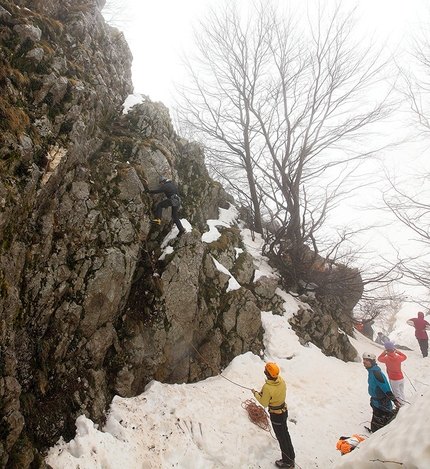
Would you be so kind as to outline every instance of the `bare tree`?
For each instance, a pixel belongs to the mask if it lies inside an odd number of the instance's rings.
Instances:
[[[424,144],[421,155],[416,157],[415,168],[410,165],[404,167],[400,176],[387,172],[388,189],[383,193],[383,199],[388,210],[407,228],[406,232],[409,239],[409,250],[397,251],[397,261],[406,283],[413,286],[420,286],[430,292],[430,198],[429,194],[430,172],[426,150],[428,151],[428,138],[430,134],[430,52],[430,7],[428,7],[427,17],[420,26],[416,25],[409,41],[409,53],[406,58],[406,63],[400,67],[400,72],[404,85],[401,90],[408,104],[412,123],[415,134],[422,138]],[[428,306],[429,301],[421,300]]]
[[[213,171],[253,215],[254,229],[266,236],[268,253],[290,256],[297,280],[303,276],[301,266],[310,246],[318,254],[317,232],[325,222],[330,209],[343,198],[347,198],[357,186],[358,168],[378,150],[365,150],[362,138],[372,125],[388,115],[389,106],[385,98],[381,81],[386,62],[355,32],[354,11],[344,12],[339,5],[330,12],[320,5],[308,14],[307,23],[287,11],[282,11],[272,2],[266,1],[250,7],[245,20],[236,3],[212,11],[196,35],[198,53],[185,61],[192,84],[182,89],[179,115],[181,120],[205,136],[209,163]],[[371,93],[379,85],[378,94]]]
[[[430,117],[429,113],[430,105],[430,25],[430,7],[427,5],[427,18],[419,25],[415,25],[414,29],[409,38],[409,48],[406,57],[406,63],[399,65],[400,74],[403,79],[403,86],[401,89],[409,105],[412,117],[412,121],[415,131],[427,138],[430,131]]]
[[[130,23],[132,16],[130,0],[107,0],[102,10],[103,17],[108,24],[121,30],[124,30],[128,23]]]
[[[359,304],[355,315],[359,322],[366,321],[373,321],[377,320],[378,324],[383,333],[388,335],[393,331],[396,320],[397,313],[400,311],[406,299],[405,295],[396,291],[391,284],[379,290],[379,295],[372,298],[364,298]]]
[[[402,183],[393,179],[389,179],[390,187],[388,191],[383,195],[384,201],[388,208],[401,223],[408,228],[412,236],[410,239],[410,249],[408,253],[398,253],[398,264],[401,271],[406,279],[412,280],[415,285],[419,285],[430,291],[430,276],[429,272],[430,260],[430,204],[429,189],[430,173],[426,170],[424,174],[416,174],[405,183],[407,190],[403,187]]]

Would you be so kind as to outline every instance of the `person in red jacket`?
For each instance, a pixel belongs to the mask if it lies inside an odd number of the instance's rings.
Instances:
[[[378,361],[385,364],[390,385],[393,393],[401,405],[402,405],[406,402],[404,396],[404,377],[401,368],[401,363],[408,358],[407,356],[401,352],[395,349],[395,344],[389,341],[384,344],[386,350],[379,355]]]
[[[430,323],[424,320],[424,312],[418,312],[417,318],[412,318],[407,321],[407,324],[413,326],[415,329],[415,336],[419,344],[422,354],[424,358],[428,356],[428,336],[426,330],[430,330]]]

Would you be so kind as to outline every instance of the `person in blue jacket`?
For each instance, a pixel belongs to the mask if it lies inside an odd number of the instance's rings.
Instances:
[[[379,367],[376,363],[376,355],[366,352],[363,355],[363,364],[368,372],[368,390],[370,397],[370,402],[373,412],[370,429],[372,433],[386,425],[395,417],[396,413],[393,409],[393,402],[397,410],[400,406],[400,403],[398,402],[391,389],[387,379]]]

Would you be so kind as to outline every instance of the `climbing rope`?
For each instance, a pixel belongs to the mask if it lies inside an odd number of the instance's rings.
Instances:
[[[417,390],[410,379],[408,375],[403,371],[403,373],[407,378],[409,382],[416,393]]]
[[[252,400],[248,399],[242,403],[242,407],[248,412],[249,419],[256,425],[266,431],[271,432],[271,428],[267,414],[264,409],[264,408],[258,405]],[[241,388],[252,391],[251,388],[241,385],[228,378],[216,370],[212,365],[198,350],[191,341],[184,337],[186,341],[193,349],[203,362],[207,364],[213,372],[215,374],[235,385]],[[155,267],[148,249],[148,242],[146,238],[146,251],[153,271],[155,274]],[[183,330],[182,326],[177,317],[173,313],[172,317]],[[144,185],[148,187],[148,181],[143,178]],[[156,282],[159,282],[158,277]]]
[[[210,362],[208,362],[192,343],[192,342],[187,339],[184,337],[187,343],[193,348],[196,353],[211,369],[214,373],[215,374],[223,378],[233,384],[244,389],[251,390],[253,390],[252,389],[239,384],[226,377],[219,372],[212,366]],[[172,316],[177,322],[180,326],[182,329],[182,327],[174,314]]]
[[[248,413],[249,420],[260,428],[269,433],[274,440],[278,439],[273,435],[271,426],[269,420],[268,415],[263,407],[259,405],[254,401],[250,399],[246,399],[242,404],[242,408],[244,408]],[[194,350],[199,357],[210,367],[215,374],[221,377],[235,385],[244,389],[252,391],[252,388],[246,387],[237,383],[230,379],[226,377],[216,370],[214,368],[188,339],[185,339]],[[178,323],[182,327],[179,322],[176,316],[172,314],[172,316]],[[299,465],[296,462],[296,468],[301,469]]]
[[[146,252],[152,271],[152,277],[154,282],[158,288],[161,293],[163,290],[163,286],[159,275],[156,270],[156,267],[152,258],[152,256],[149,250],[148,241],[147,237],[145,240],[145,247],[147,248],[142,251]]]
[[[258,426],[260,428],[269,433],[274,440],[278,439],[273,435],[271,425],[270,426],[268,415],[265,410],[262,406],[258,405],[251,399],[248,399],[242,402],[242,407],[248,412],[248,416],[251,422]],[[186,339],[184,335],[184,338],[186,341],[193,349],[196,353],[212,370],[215,374],[223,378],[233,384],[244,389],[252,391],[252,388],[246,387],[237,383],[223,375],[214,368],[210,362],[206,360],[204,356],[200,353],[190,340]],[[173,313],[172,317],[179,325],[183,330],[182,326],[175,315]],[[302,469],[301,466],[295,463],[295,467],[298,469]]]
[[[271,425],[267,414],[264,408],[258,405],[250,399],[248,399],[242,403],[242,406],[248,413],[249,418],[251,422],[270,434],[273,439],[277,442],[277,438],[273,434]],[[301,469],[301,466],[295,463],[295,467]],[[287,454],[283,453],[286,457],[286,458],[290,459]]]
[[[247,411],[250,421],[262,429],[268,432],[271,432],[271,428],[267,414],[264,409],[264,408],[258,405],[253,401],[251,399],[247,399],[242,403],[242,407]]]

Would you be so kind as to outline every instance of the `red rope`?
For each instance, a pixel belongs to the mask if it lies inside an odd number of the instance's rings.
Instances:
[[[264,408],[258,405],[252,400],[248,399],[242,403],[242,407],[247,410],[250,421],[262,429],[266,431],[270,432],[271,428],[267,414],[264,409]]]

